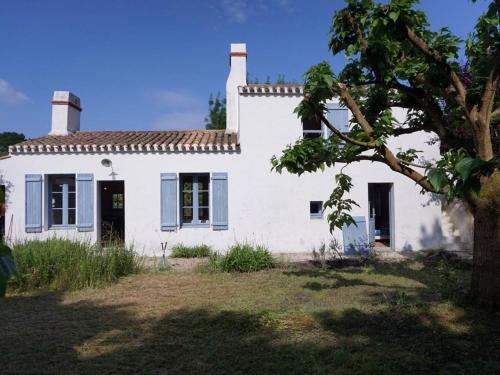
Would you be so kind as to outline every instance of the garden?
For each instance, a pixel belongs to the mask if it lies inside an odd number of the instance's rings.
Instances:
[[[468,299],[471,266],[469,261],[438,251],[410,257],[401,261],[387,261],[374,256],[352,259],[315,260],[292,263],[273,258],[266,248],[249,244],[237,244],[226,253],[216,252],[206,245],[194,247],[179,245],[171,251],[175,256],[192,257],[202,260],[197,268],[181,271],[168,266],[176,260],[170,258],[161,268],[159,261],[146,268],[142,259],[130,249],[104,249],[56,240],[20,244],[13,248],[19,274],[10,280],[6,298],[0,299],[2,373],[185,373],[272,374],[333,373],[498,373],[500,369],[500,315],[473,306]]]

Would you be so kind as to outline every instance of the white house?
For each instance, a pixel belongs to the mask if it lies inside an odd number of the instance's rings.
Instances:
[[[7,193],[5,231],[10,241],[58,236],[95,242],[109,237],[110,230],[140,251],[148,254],[161,253],[161,243],[208,244],[217,249],[225,249],[236,241],[249,241],[266,245],[274,252],[307,252],[332,236],[322,206],[332,191],[340,165],[322,172],[298,176],[285,173],[281,175],[271,171],[270,158],[302,136],[323,136],[326,132],[315,124],[302,124],[293,111],[302,99],[303,89],[301,85],[255,85],[246,83],[246,44],[231,44],[230,71],[227,83],[227,130],[157,131],[85,131],[80,125],[81,101],[74,93],[55,91],[52,102],[52,125],[46,136],[11,146],[9,155],[0,161],[0,181]],[[442,203],[430,194],[422,195],[414,182],[378,163],[362,162],[344,169],[354,179],[351,197],[361,205],[352,211],[359,223],[358,229],[348,228],[333,233],[340,241],[353,242],[353,236],[366,237],[366,233],[374,233],[377,242],[396,250],[436,248],[444,244]],[[439,146],[425,143],[432,136],[427,133],[415,133],[390,141],[392,148],[419,148],[427,159],[439,157]],[[336,127],[348,127],[349,111],[333,104],[328,114]],[[374,215],[374,230],[370,231],[369,218]],[[404,119],[404,111],[397,111],[394,116]]]

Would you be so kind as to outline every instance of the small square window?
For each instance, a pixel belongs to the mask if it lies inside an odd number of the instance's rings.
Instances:
[[[321,201],[310,201],[310,214],[311,218],[322,218],[323,210],[323,202]]]
[[[123,209],[124,207],[124,198],[123,194],[115,193],[113,194],[112,195],[112,208],[115,209]]]

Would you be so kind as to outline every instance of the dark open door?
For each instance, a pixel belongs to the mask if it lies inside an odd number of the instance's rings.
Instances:
[[[100,206],[100,239],[102,244],[107,245],[114,243],[123,243],[125,239],[125,200],[124,181],[100,181],[99,184]]]
[[[393,229],[394,225],[393,220],[393,202],[391,202],[393,184],[389,183],[369,183],[368,186],[369,204],[370,210],[369,215],[373,228],[370,229],[374,232],[370,235],[374,240],[374,247],[393,247]]]

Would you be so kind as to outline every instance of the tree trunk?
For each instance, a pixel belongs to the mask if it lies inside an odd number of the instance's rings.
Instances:
[[[473,253],[472,294],[479,303],[500,311],[500,192],[500,172],[496,173],[483,181],[480,197],[479,201],[475,209],[474,222],[474,246]]]

